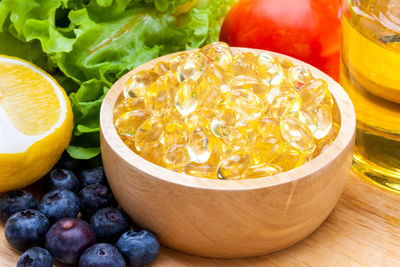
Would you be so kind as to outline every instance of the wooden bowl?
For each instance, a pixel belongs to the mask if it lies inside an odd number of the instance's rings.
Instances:
[[[194,255],[221,258],[237,258],[261,255],[285,248],[307,237],[324,221],[331,212],[339,199],[351,166],[355,132],[355,113],[351,101],[339,84],[317,69],[300,61],[275,53],[270,54],[277,56],[286,57],[296,64],[307,66],[315,77],[322,78],[328,82],[330,91],[338,104],[341,120],[341,128],[335,141],[321,154],[311,161],[295,169],[269,177],[244,180],[217,180],[193,177],[177,173],[148,162],[130,150],[119,137],[113,124],[113,108],[120,98],[123,86],[128,78],[138,71],[151,68],[159,61],[167,61],[176,54],[168,55],[153,60],[131,71],[114,84],[107,94],[102,104],[100,117],[101,129],[101,145],[104,168],[111,188],[121,207],[140,225],[156,233],[161,243],[168,247]],[[243,51],[258,53],[266,51],[252,49],[232,48],[234,54]]]

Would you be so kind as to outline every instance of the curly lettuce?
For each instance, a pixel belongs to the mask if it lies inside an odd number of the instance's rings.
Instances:
[[[95,157],[100,153],[99,142],[99,111],[103,99],[110,86],[120,77],[133,68],[154,58],[173,52],[196,48],[218,39],[221,21],[234,0],[63,0],[0,0],[0,53],[20,57],[30,61],[45,69],[55,77],[68,93],[74,111],[74,132],[70,145],[67,150],[72,157],[80,159],[89,159]]]

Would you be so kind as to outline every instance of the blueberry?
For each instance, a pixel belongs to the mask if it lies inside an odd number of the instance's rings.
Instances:
[[[32,247],[24,252],[19,259],[17,263],[17,267],[53,267],[53,260],[51,255],[46,249],[38,247]]]
[[[36,209],[36,200],[30,192],[19,190],[15,191],[12,191],[5,194],[0,197],[0,219],[4,224],[10,216],[20,211],[28,209]]]
[[[72,192],[68,190],[62,189],[58,189],[51,191],[44,195],[38,204],[38,210],[44,214],[50,221],[54,222],[62,218],[76,218],[79,212],[79,200],[77,196]]]
[[[109,244],[104,243],[100,243],[94,245],[86,250],[81,256],[79,262],[79,267],[125,267],[125,261],[123,257],[116,247]]]
[[[116,241],[120,237],[122,233],[129,230],[130,225],[130,221],[127,215],[122,211],[116,208],[111,207],[107,207],[99,210],[95,212],[93,216],[91,217],[90,224],[96,233],[97,238],[99,241],[112,243]]]
[[[63,218],[55,223],[46,234],[45,246],[50,252],[56,260],[66,264],[76,264],[79,260],[80,255],[84,252],[85,249],[93,245],[97,239],[94,231],[88,223],[80,219]]]
[[[139,266],[149,264],[154,261],[158,254],[159,250],[159,243],[156,236],[152,233],[146,230],[142,230],[138,231],[130,230],[122,235],[117,242],[116,246],[123,256],[127,258],[130,265],[135,266]]]
[[[115,204],[115,200],[110,189],[103,185],[90,185],[85,187],[79,192],[78,197],[79,197],[81,210],[84,215],[88,216],[92,215],[96,211],[105,207],[112,206]]]
[[[48,179],[45,180],[46,184],[45,185],[49,190],[62,189],[66,189],[76,193],[79,191],[79,180],[78,180],[73,172],[69,170],[65,169],[55,169],[50,172]]]
[[[50,226],[49,220],[40,212],[36,210],[29,209],[27,210],[21,211],[11,216],[7,221],[5,225],[5,235],[7,240],[11,246],[17,249],[22,251],[28,248],[33,246],[42,244],[46,233]]]
[[[76,173],[78,173],[84,168],[85,162],[84,160],[75,159],[69,156],[70,155],[66,152],[64,152],[60,160],[57,162],[56,167],[57,168],[63,169],[67,169],[72,171]]]
[[[99,167],[91,169],[87,170],[84,170],[80,175],[80,181],[81,187],[83,187],[94,184],[103,184],[103,185],[107,184],[107,182],[103,167]]]

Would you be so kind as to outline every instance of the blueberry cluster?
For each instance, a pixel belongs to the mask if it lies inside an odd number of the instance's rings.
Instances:
[[[64,161],[62,167],[52,170],[43,181],[47,192],[37,203],[31,192],[23,190],[9,192],[0,197],[0,219],[5,225],[5,236],[11,247],[24,252],[18,260],[17,267],[53,267],[53,259],[65,264],[77,264],[81,267],[118,267],[127,265],[136,266],[146,265],[154,261],[159,251],[159,242],[154,234],[146,230],[133,229],[132,223],[127,215],[120,209],[108,186],[105,174],[102,167],[81,171],[79,180],[74,173],[78,172],[77,163],[70,159]]]

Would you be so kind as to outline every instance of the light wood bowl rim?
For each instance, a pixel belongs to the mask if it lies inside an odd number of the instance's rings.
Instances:
[[[169,61],[167,59],[184,52],[190,53],[196,50],[178,52],[160,57],[152,60],[140,66],[135,68],[123,76],[110,88],[103,101],[100,113],[100,123],[101,133],[104,139],[111,147],[111,148],[119,157],[130,165],[142,171],[156,179],[162,180],[182,186],[214,190],[249,190],[258,189],[276,186],[305,178],[313,174],[317,173],[340,155],[353,139],[356,127],[356,119],[354,107],[349,97],[342,87],[330,77],[314,67],[297,59],[281,54],[264,50],[245,48],[231,47],[232,52],[235,54],[239,52],[251,52],[256,54],[266,52],[276,57],[283,57],[288,59],[296,65],[302,65],[308,67],[315,77],[324,79],[328,83],[328,87],[338,106],[340,113],[341,123],[339,132],[335,140],[325,151],[309,162],[297,168],[272,176],[259,178],[239,180],[225,180],[201,178],[175,172],[159,166],[148,161],[142,158],[127,147],[118,135],[113,123],[113,109],[122,92],[122,88],[128,78],[135,73],[141,70],[148,69],[160,61]]]

